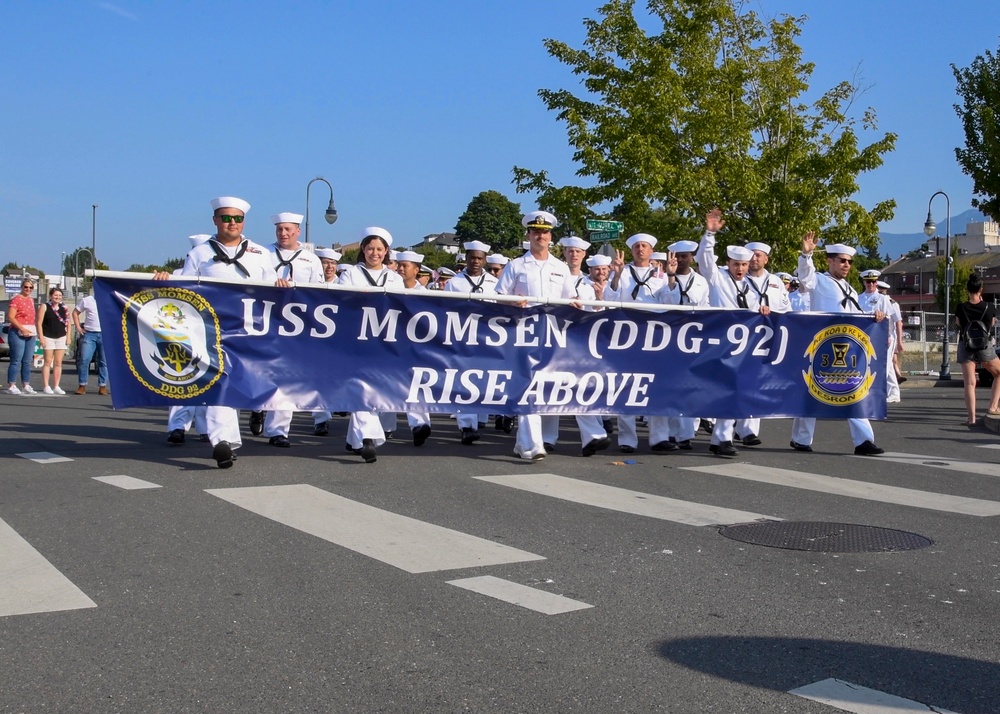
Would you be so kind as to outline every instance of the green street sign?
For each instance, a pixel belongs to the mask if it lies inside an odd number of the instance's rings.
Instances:
[[[591,232],[589,236],[589,241],[592,243],[606,242],[618,239],[620,235],[620,231],[600,231],[598,232]]]
[[[624,229],[624,224],[618,221],[598,220],[588,219],[586,222],[586,227],[588,231],[617,232],[622,232]]]

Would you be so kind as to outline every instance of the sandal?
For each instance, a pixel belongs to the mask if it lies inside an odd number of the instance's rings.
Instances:
[[[986,413],[987,415],[992,416],[1000,416],[1000,409],[989,409]]]

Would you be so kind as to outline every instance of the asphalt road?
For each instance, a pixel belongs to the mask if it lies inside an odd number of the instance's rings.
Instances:
[[[0,396],[0,712],[836,712],[831,706],[788,692],[830,679],[965,714],[1000,712],[1000,565],[998,516],[971,515],[962,510],[1000,506],[1000,450],[996,434],[965,428],[961,389],[909,387],[875,431],[891,458],[854,458],[845,423],[821,422],[813,454],[790,451],[788,420],[765,421],[762,444],[729,461],[708,455],[705,435],[689,453],[623,455],[613,451],[584,459],[567,418],[557,454],[533,464],[512,457],[513,437],[487,429],[478,445],[462,447],[452,421],[436,416],[433,435],[422,448],[394,439],[370,466],[344,451],[345,418],[334,419],[329,437],[314,437],[306,414],[295,417],[290,450],[247,435],[234,468],[216,470],[207,444],[166,445],[165,410],[113,411],[106,396]],[[712,523],[742,522],[705,506],[791,521],[838,522],[897,529],[932,539],[930,547],[894,553],[827,553],[766,547],[724,538]],[[39,452],[65,458],[42,463],[19,455]]]

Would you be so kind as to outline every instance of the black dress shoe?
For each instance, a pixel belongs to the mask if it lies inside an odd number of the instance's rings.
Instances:
[[[249,422],[249,429],[251,434],[255,436],[259,436],[263,433],[265,412],[261,411],[251,411]]]
[[[514,418],[509,416],[502,416],[501,419],[501,428],[504,433],[508,434],[512,433],[514,426]]]
[[[714,426],[711,422],[706,419],[700,419],[699,423],[699,427],[704,433],[709,434],[713,434]]]
[[[277,435],[270,438],[269,443],[270,445],[282,448],[287,448],[291,446],[290,442],[286,436],[281,435]]]
[[[181,444],[185,442],[185,433],[183,429],[177,428],[170,432],[167,438],[167,442],[171,444]]]
[[[420,446],[424,444],[431,433],[431,426],[424,424],[416,427],[412,430],[414,446]]]
[[[359,454],[361,453],[361,449],[356,448],[352,447],[349,443],[346,443],[345,446],[347,451],[354,454]]]
[[[680,447],[675,443],[669,441],[669,440],[656,443],[651,446],[651,450],[655,452],[667,452],[679,450]]]
[[[606,437],[597,438],[590,440],[582,449],[582,456],[589,457],[593,455],[598,451],[607,449],[611,443],[609,438],[605,436]]]
[[[709,449],[711,453],[724,457],[735,457],[738,453],[730,440],[716,445],[710,445]]]
[[[612,435],[614,433],[615,423],[616,420],[613,418],[602,418],[602,424],[608,436]]]
[[[543,446],[547,454],[555,453],[556,449],[555,445],[553,443],[545,442],[544,441]]]
[[[480,439],[480,435],[477,430],[470,428],[462,428],[461,444],[466,445],[471,445]]]
[[[211,440],[208,434],[200,434],[198,440],[201,442],[207,443]]]
[[[630,445],[619,445],[619,451],[623,453],[634,453],[636,450],[636,448]]]
[[[761,439],[755,434],[752,433],[742,438],[742,444],[745,446],[757,446],[762,444]]]
[[[373,463],[377,461],[376,448],[372,439],[363,439],[363,445],[359,452],[365,463]]]
[[[219,468],[224,469],[232,467],[235,458],[230,443],[226,441],[220,441],[213,449],[213,453],[212,457],[216,461]]]
[[[691,440],[683,440],[676,442],[678,449],[683,450],[692,450]]]
[[[319,423],[314,426],[314,436],[325,436],[329,434],[328,421],[323,422]]]
[[[884,453],[884,449],[880,448],[870,441],[866,440],[861,444],[855,447],[854,451],[855,455],[868,456],[876,456]]]
[[[802,444],[793,440],[789,442],[790,447],[798,451],[806,452],[810,453],[814,451],[810,445]]]

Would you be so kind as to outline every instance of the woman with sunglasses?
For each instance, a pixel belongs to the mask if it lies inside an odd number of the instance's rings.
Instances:
[[[384,266],[393,239],[389,232],[379,227],[369,227],[364,229],[360,247],[362,262],[348,267],[342,274],[338,282],[343,285],[359,287],[387,287],[395,289],[403,289],[404,285],[401,276]],[[378,414],[370,411],[351,413],[350,422],[347,435],[347,446],[350,451],[361,456],[367,464],[377,461],[376,448],[385,443],[386,437]]]
[[[63,357],[66,351],[70,318],[69,312],[63,300],[63,293],[60,288],[54,287],[49,290],[49,301],[39,307],[36,328],[43,350],[43,365],[42,370],[43,392],[47,394],[65,395],[65,391],[60,386]],[[52,387],[49,383],[50,373],[52,378]]]
[[[29,383],[36,338],[36,314],[35,303],[31,296],[35,286],[34,280],[26,279],[22,283],[20,293],[10,300],[8,315],[9,326],[8,338],[10,350],[8,373],[8,394],[35,394],[34,390]],[[18,389],[17,382],[19,375],[22,383],[22,388]]]

